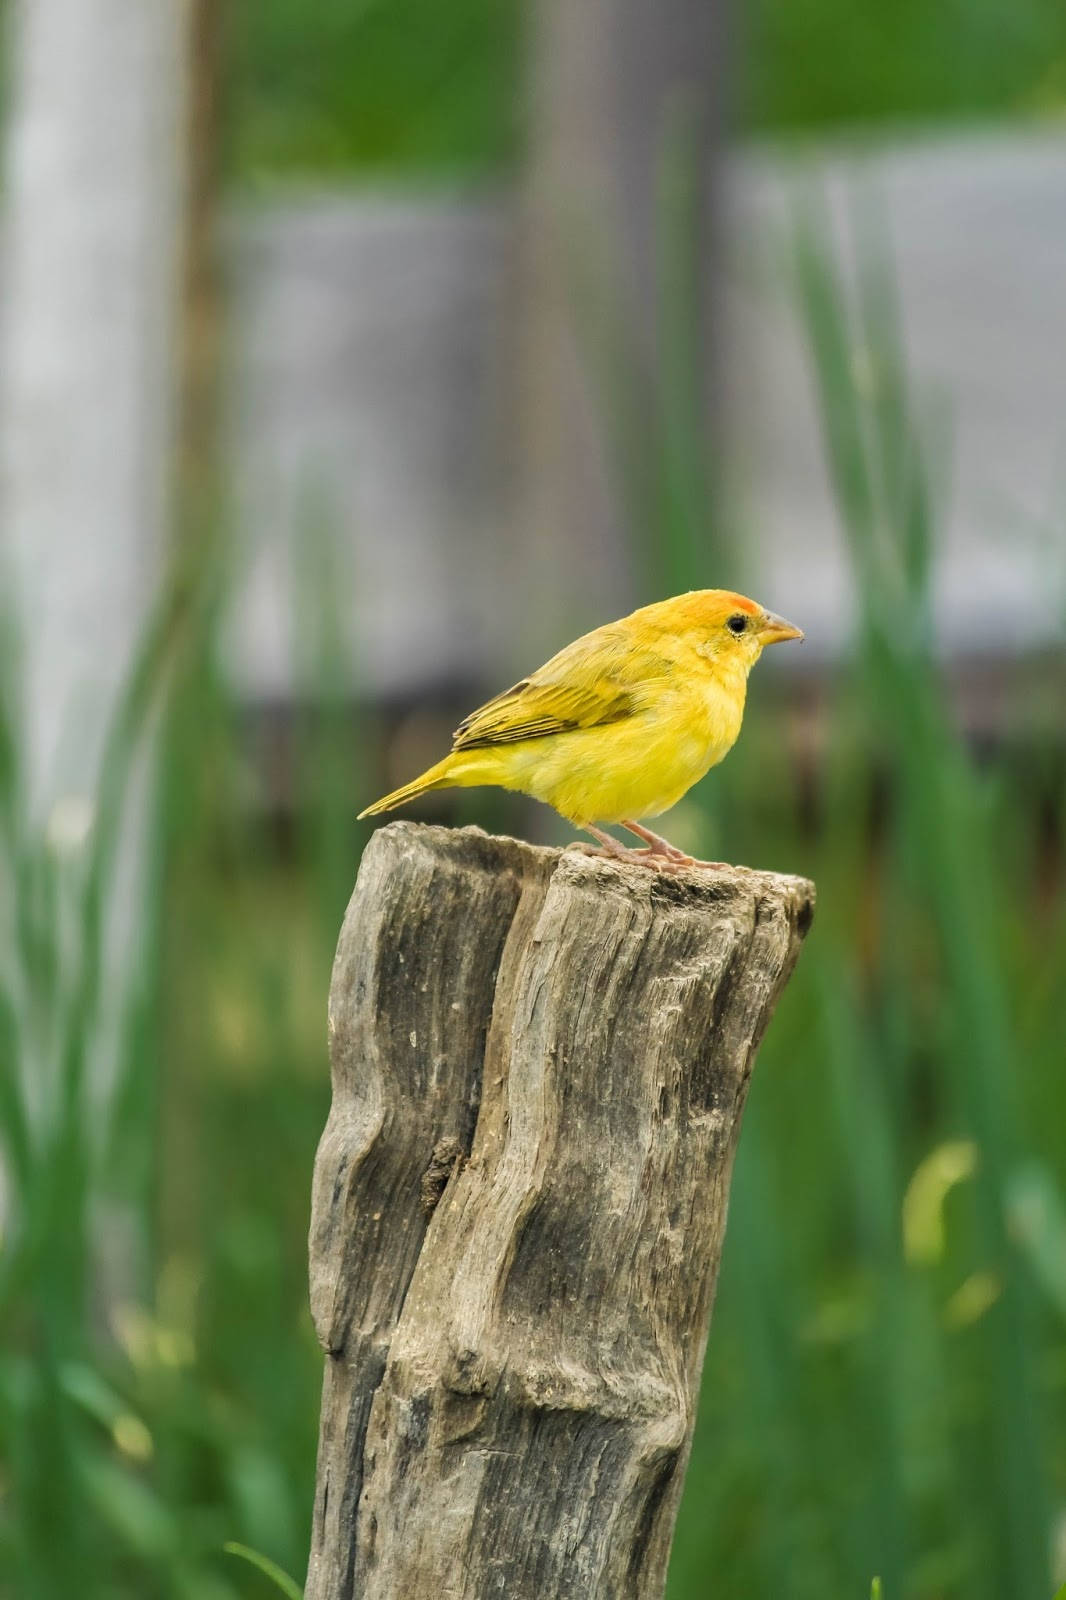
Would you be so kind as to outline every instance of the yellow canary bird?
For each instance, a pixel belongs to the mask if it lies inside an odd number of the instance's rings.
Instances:
[[[738,593],[713,589],[695,591],[647,606],[578,638],[532,674],[466,717],[455,732],[452,752],[417,778],[365,809],[361,818],[389,811],[428,791],[455,786],[493,785],[525,793],[550,805],[575,826],[595,836],[605,852],[666,870],[694,864],[692,859],[640,823],[668,810],[733,747],[741,728],[749,672],[767,644],[804,638],[801,630]],[[644,841],[645,849],[627,849],[597,824],[616,823]]]

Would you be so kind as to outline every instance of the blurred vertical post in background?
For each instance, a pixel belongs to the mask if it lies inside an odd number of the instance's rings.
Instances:
[[[88,1072],[92,1136],[99,1137],[103,1110],[124,1076],[123,1038],[144,977],[152,888],[152,762],[132,726],[124,743],[134,765],[131,792],[122,798],[114,731],[165,568],[172,496],[183,173],[184,7],[167,4],[129,5],[123,0],[31,0],[12,11],[5,210],[6,289],[0,405],[4,556],[23,687],[21,774],[29,826],[43,829],[63,904],[85,906],[85,973],[103,963],[106,997],[96,1032],[86,1016],[80,1046]],[[92,1246],[96,1292],[105,1307],[143,1281],[150,1249],[135,1200],[112,1169],[95,1206]],[[22,1066],[28,1094],[47,1099],[48,1046],[42,1040],[40,1061]],[[106,837],[116,839],[105,913],[94,881]]]
[[[661,590],[668,593],[673,568],[661,490],[686,494],[685,486],[658,483],[680,376],[686,427],[698,434],[700,453],[709,445],[711,355],[709,293],[712,280],[714,175],[724,110],[726,8],[722,0],[667,0],[653,7],[640,0],[541,0],[531,8],[530,123],[523,217],[524,328],[522,338],[521,452],[526,546],[536,565],[533,593],[545,599],[568,593],[578,617],[586,595],[598,622]],[[682,248],[691,275],[683,305],[678,303],[679,229],[691,225]],[[673,325],[682,314],[685,322],[685,375],[678,374]]]
[[[180,410],[177,427],[179,516],[186,532],[203,533],[214,520],[217,479],[219,361],[223,312],[219,264],[218,216],[221,181],[222,142],[223,0],[184,0],[186,15],[185,58],[187,66],[184,105],[184,185],[181,311],[179,328]]]
[[[127,671],[161,568],[168,514],[173,383],[176,238],[179,230],[183,6],[108,0],[22,0],[9,15],[11,60],[5,183],[5,357],[0,385],[0,448],[3,452],[3,522],[15,612],[24,622],[25,720],[34,799],[46,810],[61,796],[86,796],[95,782],[106,718]]]

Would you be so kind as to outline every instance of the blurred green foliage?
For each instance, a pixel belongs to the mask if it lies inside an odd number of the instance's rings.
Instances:
[[[498,170],[514,161],[519,146],[521,8],[512,0],[451,0],[445,5],[427,5],[424,0],[318,0],[312,21],[302,0],[235,0],[227,13],[226,57],[231,74],[231,157],[241,176],[331,174],[346,169],[451,176]]]
[[[420,0],[319,0],[312,19],[298,0],[235,0],[226,12],[233,166],[246,179],[355,171],[416,177],[491,174],[512,166],[521,151],[531,29],[520,0],[455,0],[433,7]],[[736,9],[733,44],[738,57],[731,116],[740,130],[759,134],[816,133],[827,129],[1061,114],[1066,108],[1066,9],[1059,0],[1001,0],[931,5],[922,0],[890,5],[842,0],[751,0]]]
[[[760,132],[808,131],[894,122],[916,124],[1061,114],[1066,108],[1066,9],[1056,0],[979,0],[975,4],[901,0],[892,5],[848,4],[846,0],[752,0],[739,11],[745,66],[739,116],[745,125]]]
[[[56,821],[35,828],[26,811],[12,650],[6,654],[0,736],[0,1160],[5,1176],[5,1220],[0,1261],[0,1593],[14,1597],[175,1596],[211,1600],[266,1593],[271,1558],[297,1572],[305,1561],[321,1361],[306,1308],[306,1240],[309,1164],[329,1101],[321,1012],[333,940],[352,872],[351,851],[337,874],[329,862],[337,800],[350,816],[351,774],[337,787],[335,752],[353,747],[351,726],[338,727],[335,696],[321,691],[297,761],[299,834],[282,839],[255,821],[243,728],[214,661],[220,585],[198,546],[164,596],[110,733],[87,836]],[[138,833],[129,789],[152,747],[158,776],[142,894],[116,907],[124,841]],[[329,663],[332,636],[319,629],[310,643],[315,663]],[[223,1551],[233,1541],[266,1558],[258,1570]],[[116,967],[112,931],[131,918]]]

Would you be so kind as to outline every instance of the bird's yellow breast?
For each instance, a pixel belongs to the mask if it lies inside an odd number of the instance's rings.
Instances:
[[[623,720],[528,740],[491,751],[497,774],[488,780],[522,791],[549,804],[576,825],[655,817],[670,808],[713,766],[722,760],[739,736],[744,710],[746,675],[713,675],[701,669],[660,687],[641,709]]]

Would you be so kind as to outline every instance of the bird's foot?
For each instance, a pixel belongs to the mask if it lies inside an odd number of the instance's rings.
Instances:
[[[646,848],[642,850],[632,850],[629,854],[641,857],[650,864],[664,860],[671,863],[671,869],[690,867],[717,869],[726,868],[729,864],[695,858],[680,850],[664,838],[636,821],[623,820],[620,825],[646,841]]]
[[[680,852],[676,855],[667,855],[650,847],[642,848],[634,847],[626,850],[626,859],[660,872],[675,872],[684,870],[695,864],[694,859]]]
[[[685,862],[676,862],[663,856],[653,855],[648,850],[624,848],[619,852],[578,841],[568,848],[577,850],[590,857],[623,862],[661,873],[671,873],[686,870]]]
[[[697,864],[692,856],[674,846],[664,838],[636,821],[622,820],[620,825],[646,842],[643,850],[633,850],[631,854],[638,855],[648,860],[662,859],[670,862],[677,866],[689,866]]]
[[[649,836],[656,843],[651,843],[645,848],[626,847],[611,835],[596,827],[587,826],[586,830],[601,842],[599,847],[581,843],[580,847],[585,853],[603,858],[618,860],[647,867],[660,872],[674,872],[682,870],[693,863],[693,859],[653,834]],[[645,836],[634,827],[631,831],[638,832],[638,836]]]
[[[669,856],[652,848],[623,847],[612,840],[612,847],[602,847],[578,840],[572,843],[569,848],[595,858],[623,861],[662,873],[677,873],[691,868],[719,870],[727,870],[731,864],[691,857],[679,851]]]

